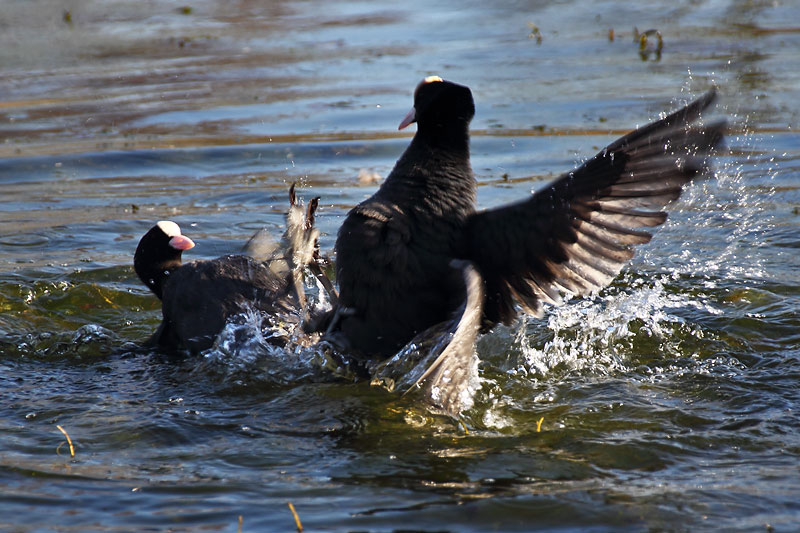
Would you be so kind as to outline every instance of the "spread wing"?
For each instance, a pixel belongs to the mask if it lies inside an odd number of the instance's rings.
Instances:
[[[516,314],[515,301],[526,313],[541,314],[541,302],[560,304],[563,294],[582,295],[606,286],[633,255],[632,245],[649,242],[651,235],[645,228],[658,226],[666,220],[665,206],[680,195],[683,185],[706,169],[710,152],[723,138],[725,121],[702,125],[694,124],[702,111],[711,105],[717,94],[712,90],[687,106],[662,119],[623,136],[572,172],[562,175],[546,188],[537,192],[525,201],[473,214],[468,220],[465,235],[465,257],[477,265],[486,282],[485,325],[512,321]]]

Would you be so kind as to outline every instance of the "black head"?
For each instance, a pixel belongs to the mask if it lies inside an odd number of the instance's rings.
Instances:
[[[177,224],[170,221],[160,221],[143,236],[138,245],[134,257],[134,268],[137,274],[144,284],[149,287],[154,294],[161,299],[163,284],[172,271],[180,267],[182,251],[192,248],[194,244],[192,240],[182,235]]]
[[[468,87],[444,80],[437,76],[428,76],[417,87],[414,94],[414,107],[400,124],[399,129],[402,129],[413,122],[417,123],[419,132],[446,129],[453,129],[466,131],[475,111],[472,95]]]

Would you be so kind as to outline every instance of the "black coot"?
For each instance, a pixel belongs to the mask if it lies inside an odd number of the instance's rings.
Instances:
[[[134,269],[139,277],[162,301],[163,321],[149,343],[171,350],[186,350],[195,353],[211,348],[218,334],[232,316],[249,311],[264,313],[282,320],[299,322],[302,318],[304,301],[302,278],[302,269],[317,258],[318,232],[313,226],[313,216],[319,199],[314,199],[305,213],[297,203],[292,189],[290,193],[291,204],[282,244],[260,246],[261,258],[248,255],[228,255],[214,259],[181,264],[182,252],[193,247],[194,243],[180,232],[178,225],[170,221],[160,221],[141,238],[134,256]],[[244,251],[252,253],[253,245]],[[277,343],[286,339],[274,338]]]
[[[648,242],[652,236],[644,228],[661,225],[667,217],[663,207],[679,196],[683,185],[706,170],[709,154],[722,141],[725,121],[697,124],[700,114],[716,99],[714,90],[665,118],[627,134],[577,168],[557,178],[552,184],[519,202],[484,211],[475,210],[476,182],[470,166],[468,127],[475,111],[470,89],[434,76],[421,81],[414,94],[414,107],[399,127],[416,122],[419,130],[377,193],[350,211],[339,232],[336,243],[339,302],[328,329],[339,344],[373,358],[389,357],[418,333],[449,318],[466,299],[462,272],[451,267],[451,260],[465,260],[474,266],[485,286],[481,321],[484,331],[499,322],[510,323],[519,310],[539,316],[542,302],[560,303],[563,295],[583,295],[607,285],[633,255],[632,245]]]

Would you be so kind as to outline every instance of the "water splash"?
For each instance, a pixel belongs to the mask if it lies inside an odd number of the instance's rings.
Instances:
[[[767,238],[775,228],[774,181],[779,172],[776,155],[758,148],[764,141],[752,132],[731,136],[728,142],[730,154],[722,154],[714,159],[715,174],[707,179],[697,181],[687,187],[681,200],[670,206],[670,220],[656,232],[652,243],[639,250],[628,271],[611,286],[592,298],[574,301],[568,305],[550,309],[547,323],[525,318],[516,333],[512,349],[518,352],[507,373],[545,388],[556,379],[575,374],[609,375],[641,368],[649,378],[664,374],[719,372],[726,368],[738,371],[742,363],[722,353],[713,330],[714,317],[728,313],[724,306],[726,291],[770,279],[769,257],[761,248],[768,245]],[[546,390],[541,400],[548,401]]]
[[[223,381],[238,385],[253,383],[265,383],[284,384],[303,380],[314,374],[315,368],[313,358],[303,351],[283,347],[285,340],[292,338],[297,324],[280,321],[256,310],[252,309],[231,318],[217,337],[213,346],[202,354],[202,364],[196,366],[196,370],[200,372],[209,371],[222,377]]]
[[[565,306],[552,308],[543,332],[541,324],[524,320],[516,335],[514,342],[521,354],[519,363],[511,370],[512,374],[528,376],[535,381],[541,379],[557,370],[561,373],[590,373],[604,375],[630,370],[631,358],[643,346],[670,355],[681,355],[675,335],[702,334],[698,327],[689,323],[675,311],[684,308],[699,309],[706,313],[717,314],[722,312],[706,302],[670,290],[673,279],[667,275],[652,281],[637,279],[624,286],[611,287],[594,298],[577,301]],[[539,343],[543,336],[549,337],[542,347]]]
[[[685,188],[681,200],[671,207],[670,219],[658,233],[677,236],[681,244],[681,251],[670,256],[670,271],[731,280],[743,279],[764,280],[770,277],[763,250],[766,245],[766,237],[776,228],[774,203],[776,179],[782,171],[779,164],[786,154],[780,155],[773,135],[757,133],[757,120],[730,104],[724,93],[714,115],[724,114],[730,118],[729,133],[725,140],[726,149],[721,149],[712,162],[714,173],[709,179],[697,180]],[[658,249],[649,248],[644,251],[643,259],[653,266],[663,262]],[[691,93],[692,74],[689,70],[687,81],[681,91]]]
[[[770,277],[764,264],[765,258],[759,249],[763,244],[764,238],[774,227],[774,216],[769,207],[774,191],[770,186],[760,187],[747,182],[755,176],[771,180],[774,176],[774,169],[769,167],[763,175],[753,166],[747,167],[739,163],[728,163],[716,173],[716,179],[697,183],[687,188],[683,200],[678,206],[678,215],[674,217],[675,221],[666,225],[663,232],[677,234],[681,241],[680,251],[670,257],[673,272],[726,279],[743,279],[762,280]],[[659,260],[657,250],[648,249],[642,258],[655,265]],[[675,227],[686,222],[686,214],[692,214],[688,228]]]

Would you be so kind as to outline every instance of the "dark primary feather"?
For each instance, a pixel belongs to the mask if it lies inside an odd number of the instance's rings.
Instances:
[[[716,98],[713,89],[686,107],[661,120],[631,132],[613,143],[575,170],[561,176],[549,186],[521,202],[471,215],[467,220],[462,255],[475,263],[486,280],[485,327],[500,322],[508,323],[516,316],[515,301],[528,313],[539,314],[541,302],[560,304],[562,293],[582,295],[606,286],[633,255],[632,245],[648,242],[652,235],[643,228],[658,226],[666,220],[665,206],[680,195],[682,186],[706,169],[709,152],[722,141],[725,121],[701,125],[692,124]]]

